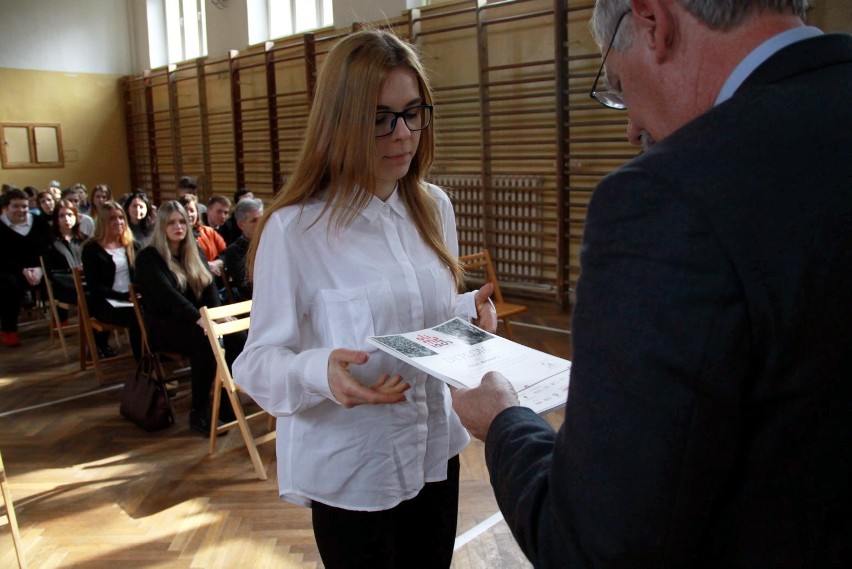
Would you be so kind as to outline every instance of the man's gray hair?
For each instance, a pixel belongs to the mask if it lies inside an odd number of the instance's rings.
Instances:
[[[240,222],[245,220],[248,214],[259,210],[262,211],[264,207],[263,203],[260,199],[254,198],[242,198],[236,205],[234,211],[234,216],[236,221]]]
[[[710,29],[726,31],[736,28],[752,13],[766,11],[794,14],[804,19],[811,0],[680,0],[683,7]],[[590,25],[595,42],[601,47],[610,43],[619,17],[630,10],[630,0],[597,0]],[[633,37],[632,25],[628,21],[622,23],[623,29],[614,45],[616,50],[623,51],[631,45]]]

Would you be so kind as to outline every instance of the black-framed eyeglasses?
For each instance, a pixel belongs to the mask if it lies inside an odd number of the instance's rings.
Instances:
[[[374,133],[376,138],[383,137],[391,134],[396,129],[399,118],[402,118],[408,130],[413,132],[422,130],[428,127],[431,122],[433,109],[433,105],[425,104],[419,105],[407,108],[399,112],[393,111],[376,111]]]
[[[630,9],[621,15],[617,21],[613,35],[604,55],[599,69],[589,95],[605,107],[620,110],[626,109],[626,104],[623,98],[623,95],[620,90],[616,90],[610,87],[604,90],[598,91],[597,86],[604,72],[606,59],[615,41],[621,22],[630,11]]]

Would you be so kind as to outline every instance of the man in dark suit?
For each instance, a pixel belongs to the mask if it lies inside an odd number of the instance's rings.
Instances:
[[[516,396],[499,372],[486,375],[479,389],[455,391],[453,405],[472,434],[485,441],[486,460],[499,506],[521,547],[536,567],[852,567],[852,349],[852,36],[824,34],[803,24],[807,0],[728,2],[705,0],[597,0],[592,26],[602,50],[615,41],[593,96],[608,106],[628,109],[630,141],[647,144],[647,151],[601,181],[589,206],[572,327],[573,370],[564,423],[557,433],[529,409],[518,407]]]

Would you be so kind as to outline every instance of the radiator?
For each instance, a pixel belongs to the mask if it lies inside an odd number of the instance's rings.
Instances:
[[[496,175],[491,178],[494,203],[492,213],[491,255],[500,281],[533,282],[542,276],[542,253],[544,246],[542,238],[541,208],[543,177],[530,175]],[[485,218],[482,195],[482,178],[477,175],[440,174],[432,177],[431,182],[447,190],[453,200],[459,228],[460,255],[470,254],[482,248],[485,241]]]

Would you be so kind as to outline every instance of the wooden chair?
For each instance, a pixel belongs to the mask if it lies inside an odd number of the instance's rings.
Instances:
[[[2,453],[0,453],[0,489],[2,492],[6,513],[8,519],[17,558],[19,568],[24,569],[27,567],[22,540],[20,534],[15,514],[14,506],[9,488],[8,487],[5,471],[2,459]]]
[[[61,345],[65,357],[68,358],[68,354],[65,337],[65,333],[77,328],[77,324],[67,326],[63,329],[58,313],[58,309],[70,310],[74,305],[56,300],[53,290],[53,286],[45,265],[43,257],[40,257],[40,262],[43,273],[43,277],[48,297],[48,310],[50,318],[50,339],[53,340],[54,330],[55,329]]]
[[[270,431],[259,437],[253,437],[247,421],[266,414],[262,409],[246,416],[239,396],[241,391],[233,378],[226,360],[224,348],[220,345],[219,338],[225,335],[248,330],[250,322],[250,313],[252,300],[242,302],[210,308],[204,306],[200,310],[206,333],[217,362],[217,371],[213,389],[213,401],[209,453],[215,454],[217,436],[236,427],[240,430],[258,478],[266,481],[267,475],[256,446],[274,439],[276,435],[271,419],[269,423]],[[220,426],[218,422],[222,388],[227,391],[236,419]],[[216,320],[234,316],[236,320],[220,323]]]
[[[141,352],[153,355],[161,377],[170,382],[188,376],[191,370],[188,358],[182,354],[176,352],[162,351],[153,351],[150,347],[147,330],[141,305],[142,293],[138,285],[131,283],[129,287],[129,292],[140,331],[141,347]]]
[[[94,367],[96,376],[100,385],[104,385],[105,379],[103,364],[133,358],[132,353],[119,354],[109,358],[100,358],[94,338],[94,332],[117,332],[122,330],[126,331],[126,327],[102,322],[95,318],[90,316],[85,291],[82,272],[80,268],[73,268],[72,273],[78,298],[78,319],[80,342],[80,362],[81,370],[85,371],[90,364]]]
[[[476,253],[459,257],[459,261],[465,272],[479,270],[483,271],[485,282],[489,282],[493,283],[494,288],[492,300],[495,306],[498,319],[503,321],[506,337],[513,341],[513,334],[509,321],[509,317],[519,314],[527,310],[527,306],[519,304],[505,302],[502,295],[490,255],[486,248]]]

